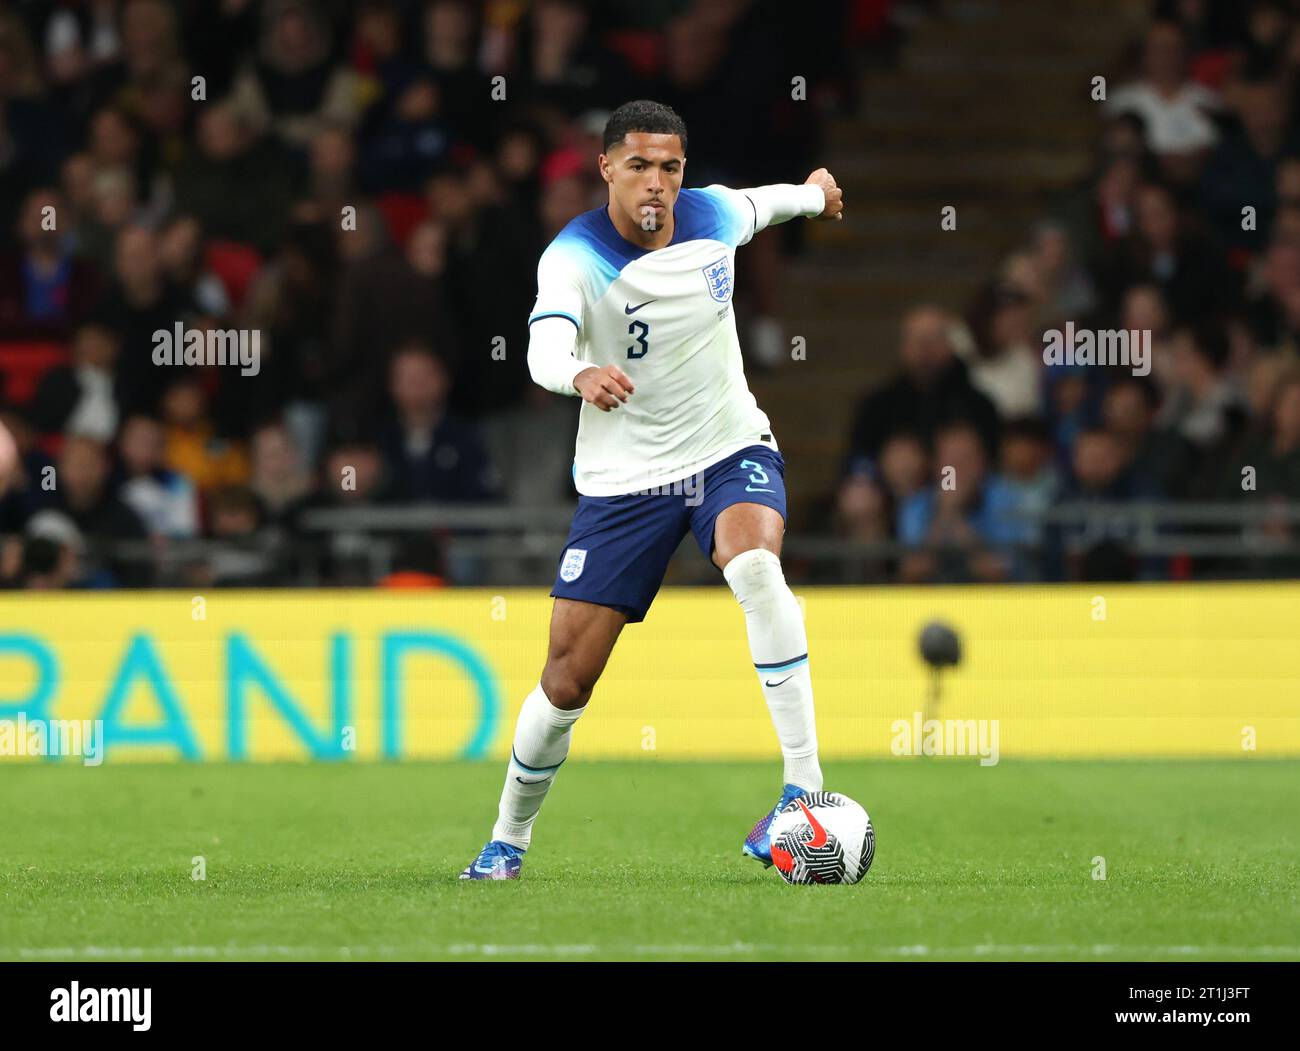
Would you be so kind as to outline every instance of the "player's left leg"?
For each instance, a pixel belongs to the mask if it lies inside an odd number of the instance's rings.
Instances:
[[[774,814],[793,799],[822,789],[805,626],[800,608],[785,580],[779,559],[786,515],[783,459],[777,450],[756,444],[704,470],[703,500],[692,516],[692,529],[701,548],[722,572],[744,612],[752,658],[784,758],[783,792],[776,806],[758,820],[743,844],[744,853],[770,865],[771,861],[768,827]]]
[[[772,507],[753,503],[734,503],[721,512],[715,523],[713,561],[723,572],[745,614],[751,655],[780,743],[784,761],[784,783],[809,791],[820,791],[824,785],[819,763],[806,630],[799,605],[785,580],[779,556],[784,528],[783,516]]]

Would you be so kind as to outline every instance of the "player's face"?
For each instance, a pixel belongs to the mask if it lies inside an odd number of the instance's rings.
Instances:
[[[665,225],[672,211],[681,186],[685,160],[679,136],[672,134],[629,132],[622,141],[600,157],[601,174],[610,185],[615,206],[623,211],[634,224],[648,231],[658,230]]]

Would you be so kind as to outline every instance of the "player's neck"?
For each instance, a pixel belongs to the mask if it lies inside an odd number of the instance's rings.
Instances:
[[[607,207],[606,212],[615,229],[623,238],[639,248],[646,250],[652,250],[666,247],[671,243],[675,227],[675,217],[672,211],[667,211],[666,221],[658,230],[646,230],[630,219],[622,209],[615,208],[612,201]]]

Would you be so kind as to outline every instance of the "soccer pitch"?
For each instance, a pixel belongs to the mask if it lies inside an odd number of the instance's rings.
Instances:
[[[777,792],[778,764],[573,761],[564,768],[543,812],[519,882],[460,883],[455,876],[477,852],[494,815],[502,763],[20,766],[0,770],[0,956],[6,959],[325,960],[413,959],[640,960],[883,959],[1300,960],[1300,891],[1297,887],[1296,763],[1285,761],[1006,761],[989,769],[962,758],[826,763],[827,786],[864,803],[878,833],[874,866],[858,886],[790,887],[739,854],[742,837]]]

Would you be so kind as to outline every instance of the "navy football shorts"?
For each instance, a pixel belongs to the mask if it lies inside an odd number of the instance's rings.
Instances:
[[[706,558],[712,558],[714,523],[724,509],[736,503],[757,503],[772,507],[786,518],[783,456],[766,445],[749,446],[681,482],[658,487],[658,491],[602,497],[580,496],[551,595],[608,606],[626,613],[631,624],[642,621],[661,585],[670,560],[689,529]]]

